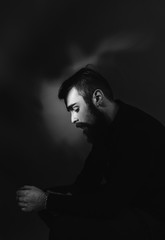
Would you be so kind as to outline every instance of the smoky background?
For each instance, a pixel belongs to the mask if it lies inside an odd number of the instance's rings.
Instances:
[[[75,71],[87,64],[92,64],[110,83],[114,92],[115,98],[119,98],[126,102],[134,105],[149,113],[165,124],[165,73],[164,68],[165,42],[165,18],[164,14],[165,4],[163,0],[124,1],[120,0],[114,1],[105,0],[101,1],[88,0],[65,0],[55,1],[51,0],[15,1],[8,0],[0,2],[0,131],[1,135],[0,142],[0,159],[1,163],[0,174],[1,195],[0,199],[1,223],[0,239],[5,240],[13,239],[28,240],[38,239],[43,240],[47,239],[48,229],[40,219],[34,213],[26,214],[21,212],[16,203],[15,193],[18,188],[26,184],[44,188],[55,185],[72,183],[83,166],[85,158],[92,147],[87,143],[80,130],[75,129],[70,122],[70,117],[65,108],[63,102],[59,101],[57,95],[60,84]],[[111,67],[117,68],[120,73],[114,75],[110,72]]]

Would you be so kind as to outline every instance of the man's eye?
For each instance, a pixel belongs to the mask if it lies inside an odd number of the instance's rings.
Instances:
[[[77,108],[74,108],[75,113],[76,112],[80,111],[79,110],[78,106]]]

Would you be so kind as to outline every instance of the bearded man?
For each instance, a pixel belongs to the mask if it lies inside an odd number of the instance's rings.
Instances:
[[[67,109],[71,115],[71,121],[77,128],[81,128],[88,141],[92,144],[92,148],[85,162],[83,169],[76,179],[75,183],[69,186],[56,187],[52,189],[42,190],[32,186],[25,186],[21,189],[17,191],[18,203],[23,211],[38,211],[46,221],[51,230],[49,239],[135,239],[139,240],[146,239],[163,239],[163,235],[165,215],[164,203],[165,179],[164,169],[165,129],[161,123],[150,115],[135,107],[114,99],[112,90],[107,80],[97,72],[89,67],[85,67],[80,70],[63,82],[59,90],[59,98],[64,100]]]

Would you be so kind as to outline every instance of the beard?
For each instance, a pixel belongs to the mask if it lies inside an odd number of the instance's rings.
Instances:
[[[83,134],[87,137],[87,141],[91,143],[99,142],[99,139],[101,142],[102,138],[106,132],[107,128],[107,123],[103,114],[95,107],[93,103],[89,103],[88,105],[90,114],[91,115],[93,119],[93,123],[92,124],[88,123],[81,123],[81,122],[76,124],[76,126],[82,128],[83,130]]]

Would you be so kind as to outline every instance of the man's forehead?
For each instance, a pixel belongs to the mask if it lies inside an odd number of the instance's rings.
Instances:
[[[67,106],[68,106],[74,103],[79,102],[82,98],[82,96],[80,95],[75,87],[73,87],[68,93],[66,100],[66,102]]]

